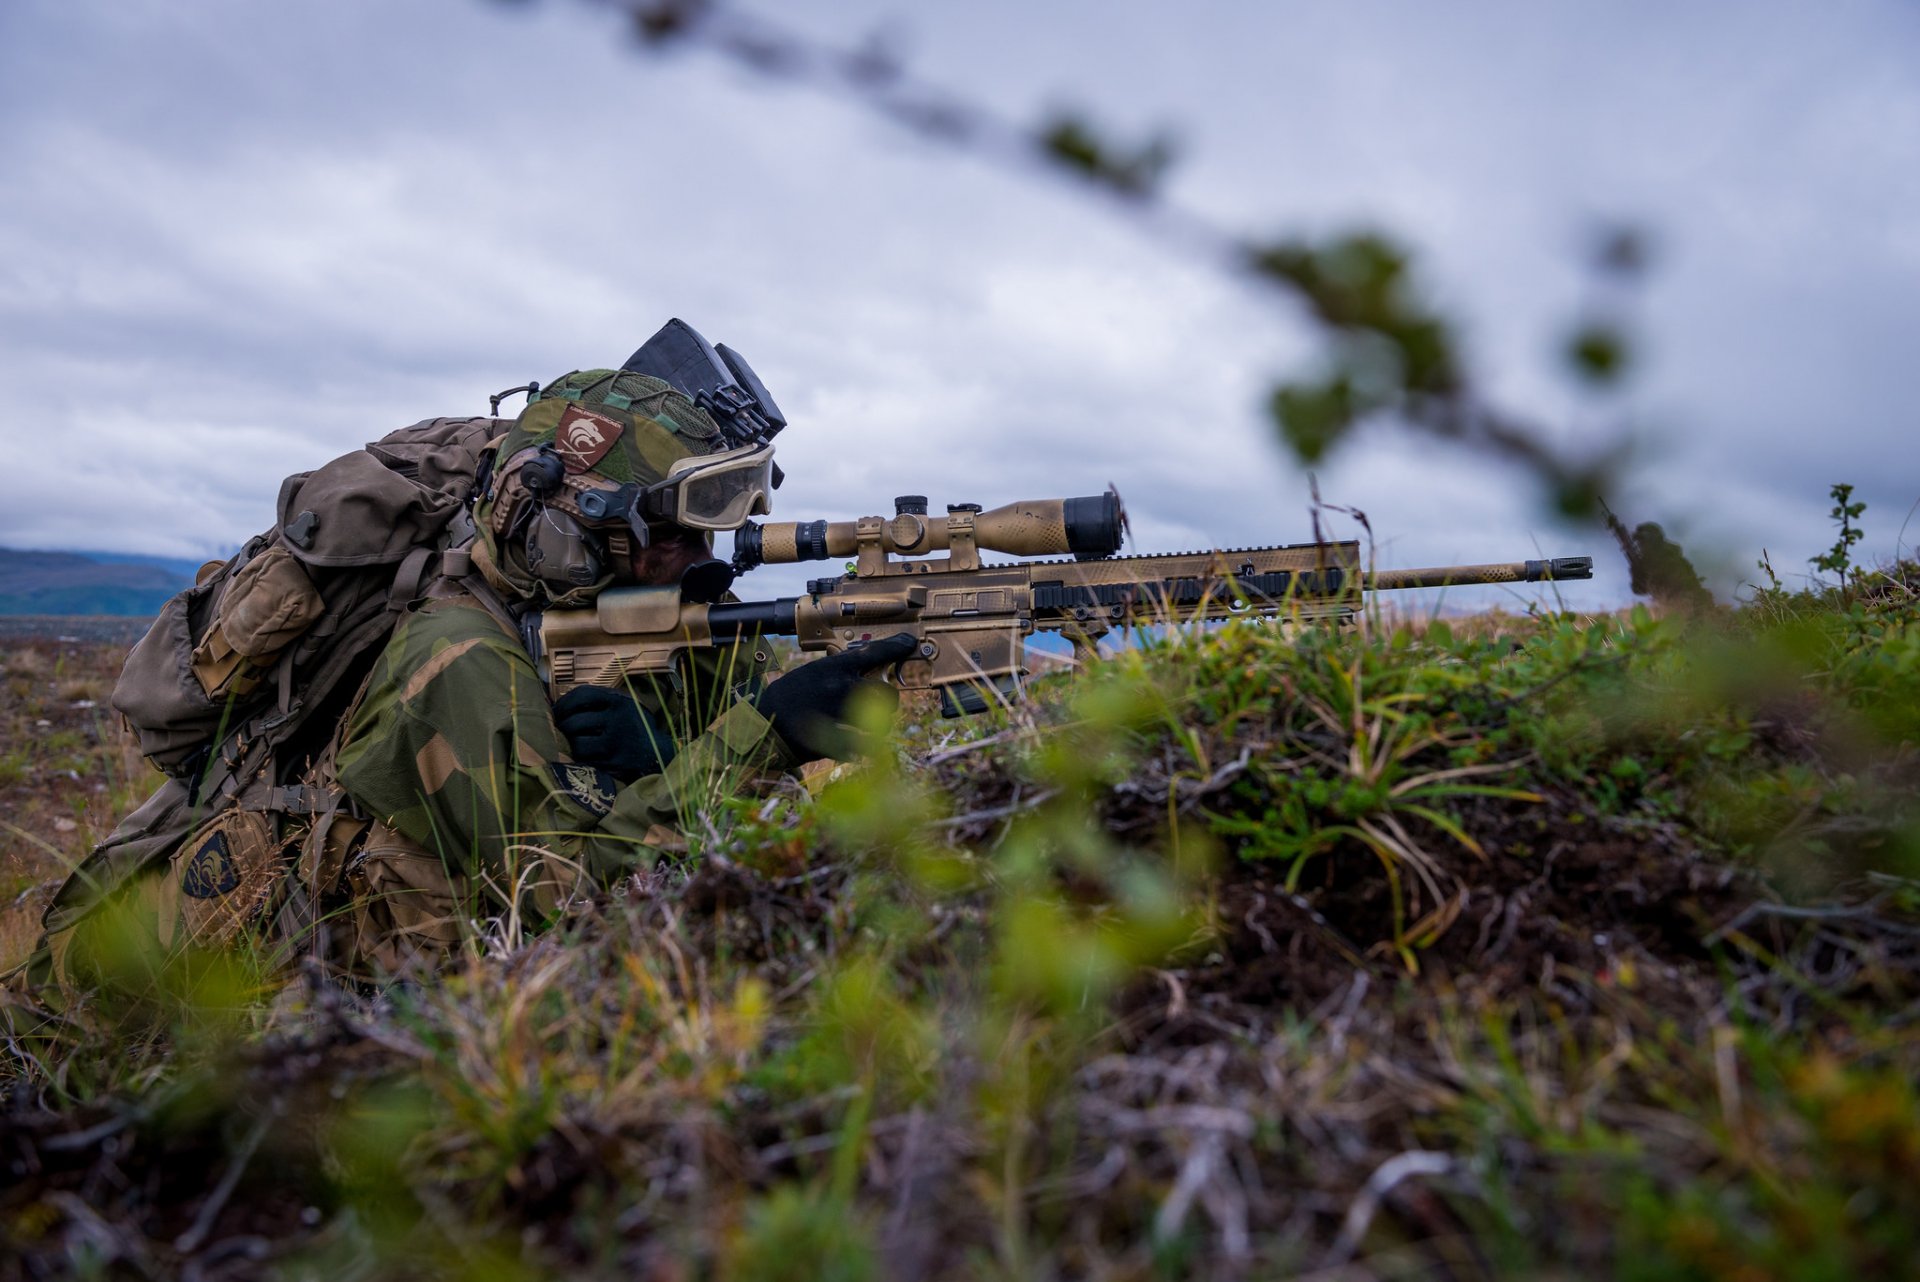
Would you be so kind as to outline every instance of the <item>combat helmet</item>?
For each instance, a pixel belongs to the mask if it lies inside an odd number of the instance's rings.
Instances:
[[[495,450],[493,471],[474,513],[477,530],[473,561],[494,588],[514,600],[561,608],[584,606],[614,582],[628,581],[632,554],[663,538],[711,540],[711,531],[739,528],[750,516],[768,513],[774,478],[772,445],[764,439],[735,444],[707,410],[662,378],[630,370],[592,369],[569,373],[538,390]],[[718,598],[732,577],[724,563],[708,558],[683,587],[693,599]]]

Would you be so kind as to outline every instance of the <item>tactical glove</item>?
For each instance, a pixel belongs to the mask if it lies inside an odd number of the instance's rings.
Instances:
[[[911,634],[903,633],[864,644],[793,669],[767,685],[755,699],[755,706],[792,749],[804,759],[848,756],[853,742],[851,728],[845,724],[848,705],[857,689],[875,689],[897,699],[894,688],[865,674],[915,656],[918,643]]]
[[[662,771],[673,758],[677,747],[671,735],[656,724],[627,691],[585,684],[575,688],[553,704],[555,725],[570,743],[575,761],[609,772],[624,783]]]

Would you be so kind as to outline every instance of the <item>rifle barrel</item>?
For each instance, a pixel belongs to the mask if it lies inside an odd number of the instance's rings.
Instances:
[[[1492,564],[1377,571],[1365,575],[1365,586],[1370,590],[1388,590],[1498,583],[1583,580],[1592,578],[1592,561],[1590,557],[1561,558]]]

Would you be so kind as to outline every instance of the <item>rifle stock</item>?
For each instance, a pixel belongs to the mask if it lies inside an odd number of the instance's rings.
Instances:
[[[811,581],[802,597],[708,605],[687,603],[673,586],[608,589],[591,608],[547,612],[540,621],[536,660],[554,698],[579,684],[617,685],[631,679],[677,682],[676,656],[692,648],[791,636],[803,651],[831,653],[903,631],[918,639],[919,652],[886,675],[902,689],[940,689],[949,712],[984,709],[987,687],[1004,688],[1026,675],[1024,638],[1042,631],[1064,634],[1084,653],[1115,628],[1241,618],[1346,619],[1364,591],[1469,584],[1591,578],[1590,558],[1367,572],[1356,541],[1323,542],[1186,553],[1115,556],[1125,521],[1115,495],[1023,502],[984,512],[970,506],[950,508],[945,520],[925,517],[924,499],[900,499],[894,519],[748,525],[736,539],[746,565],[852,556],[847,573]],[[982,550],[1072,552],[1077,559],[981,564]]]

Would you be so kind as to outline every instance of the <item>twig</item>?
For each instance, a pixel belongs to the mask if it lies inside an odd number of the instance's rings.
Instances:
[[[1154,805],[1163,804],[1172,796],[1183,805],[1218,791],[1246,770],[1256,745],[1248,744],[1233,761],[1226,762],[1204,779],[1168,777],[1164,786],[1156,789],[1144,784],[1127,781],[1116,785],[1113,790],[1118,795],[1135,796]],[[1289,763],[1276,763],[1277,768],[1285,768]]]
[[[1370,987],[1370,976],[1366,970],[1357,970],[1339,1012],[1329,1023],[1329,1050],[1331,1058],[1337,1060],[1344,1055],[1349,1029]]]
[[[1912,938],[1920,938],[1920,928],[1891,921],[1876,914],[1883,900],[1876,898],[1864,904],[1849,907],[1807,908],[1762,902],[1750,905],[1705,938],[1705,944],[1716,944],[1737,933],[1757,918],[1770,918],[1803,921],[1849,921],[1871,926],[1885,933]]]
[[[1228,275],[1307,306],[1308,314],[1336,343],[1368,331],[1401,343],[1398,330],[1410,323],[1446,333],[1444,321],[1417,308],[1387,308],[1387,315],[1355,314],[1347,290],[1327,280],[1311,249],[1235,233],[1227,225],[1165,195],[1163,178],[1172,153],[1161,138],[1130,154],[1117,153],[1070,114],[1034,129],[911,73],[884,41],[844,48],[720,0],[605,0],[626,15],[644,45],[655,50],[693,46],[705,49],[760,77],[837,94],[932,144],[976,155],[1010,169],[1066,176],[1161,243],[1215,265]],[[1489,405],[1452,359],[1443,357],[1434,368],[1409,381],[1391,403],[1358,406],[1357,417],[1371,417],[1390,407],[1404,429],[1520,464],[1553,493],[1564,497],[1594,492],[1620,462],[1559,446],[1539,425]]]
[[[841,871],[841,866],[835,862],[811,868],[804,872],[775,880],[769,883],[772,889],[783,890],[812,881],[816,881]]]
[[[889,1235],[897,1235],[903,1230],[918,1182],[916,1169],[923,1137],[925,1116],[922,1110],[916,1107],[909,1111],[907,1128],[900,1160],[902,1175],[888,1229]]]
[[[1395,1155],[1377,1167],[1349,1208],[1340,1233],[1323,1266],[1327,1268],[1337,1267],[1351,1260],[1384,1201],[1399,1184],[1410,1178],[1445,1175],[1453,1169],[1454,1161],[1449,1155],[1432,1151],[1414,1150]]]
[[[138,1242],[132,1242],[113,1225],[109,1223],[81,1198],[63,1190],[46,1193],[44,1201],[60,1210],[93,1244],[99,1255],[104,1256],[105,1262],[128,1265],[144,1277],[159,1277],[151,1259]]]
[[[1225,1145],[1220,1132],[1212,1131],[1204,1134],[1182,1164],[1175,1183],[1155,1215],[1153,1233],[1155,1242],[1165,1243],[1173,1239],[1181,1230],[1190,1207],[1202,1188],[1212,1177]]]
[[[1195,1104],[1171,1105],[1142,1110],[1114,1107],[1097,1100],[1089,1100],[1087,1111],[1099,1116],[1118,1132],[1172,1131],[1177,1132],[1220,1132],[1246,1140],[1254,1134],[1256,1124],[1251,1115],[1243,1111],[1221,1106]]]
[[[1099,1163],[1090,1169],[1051,1179],[1038,1181],[1030,1186],[1030,1192],[1039,1202],[1056,1202],[1087,1197],[1110,1188],[1128,1165],[1127,1153],[1119,1144],[1113,1144],[1106,1149]]]
[[[83,1148],[117,1133],[145,1117],[144,1111],[133,1110],[84,1130],[51,1138],[40,1142],[38,1148],[47,1151],[63,1151]]]
[[[192,1225],[174,1241],[174,1249],[183,1254],[190,1254],[198,1248],[212,1228],[270,1127],[279,1118],[283,1103],[276,1098],[265,1117],[261,1118],[243,1144],[217,1186],[201,1208]]]
[[[1180,1019],[1186,1012],[1188,1004],[1184,986],[1176,972],[1152,967],[1151,973],[1163,981],[1169,989],[1168,1006],[1164,1017],[1170,1020]]]
[[[764,1168],[796,1156],[831,1151],[846,1140],[845,1134],[836,1131],[779,1142],[759,1150],[756,1155]],[[870,1136],[878,1136],[902,1129],[912,1124],[917,1115],[916,1111],[871,1122],[867,1129]]]
[[[921,758],[919,764],[922,768],[934,766],[1006,741],[1016,736],[1013,728],[997,732],[989,736],[967,742],[954,747],[944,749]]]
[[[947,829],[962,827],[973,823],[994,821],[1036,808],[1058,795],[1059,789],[1043,789],[1015,802],[1002,806],[973,812],[934,822],[933,827]]]

